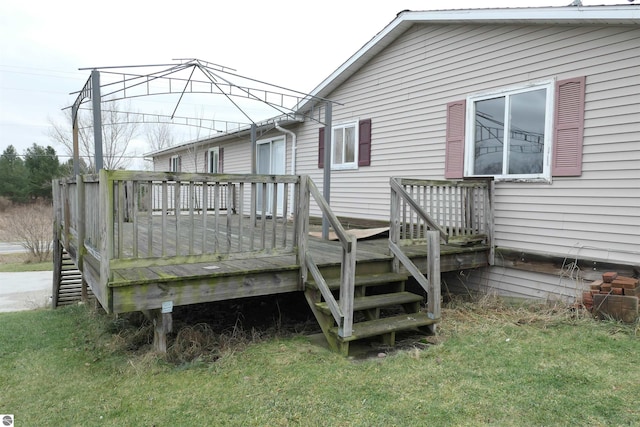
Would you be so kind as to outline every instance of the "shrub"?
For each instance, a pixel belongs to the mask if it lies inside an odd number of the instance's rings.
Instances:
[[[52,237],[53,233],[52,218],[53,211],[50,203],[40,201],[34,203],[22,205],[15,205],[4,211],[0,217],[0,239],[19,242],[29,253],[31,257],[39,262],[49,259],[52,251]]]

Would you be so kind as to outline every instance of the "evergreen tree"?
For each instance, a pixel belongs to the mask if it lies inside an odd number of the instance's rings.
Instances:
[[[8,198],[15,202],[23,202],[28,199],[29,183],[29,175],[28,170],[25,166],[24,162],[18,154],[14,146],[10,144],[0,156],[0,195]]]
[[[56,152],[51,146],[43,147],[34,143],[31,147],[26,150],[24,163],[29,173],[29,195],[33,197],[52,198],[52,179],[59,177],[61,173],[61,167]]]

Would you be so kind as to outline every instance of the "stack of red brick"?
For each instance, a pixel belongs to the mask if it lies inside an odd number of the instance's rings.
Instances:
[[[594,281],[590,286],[590,291],[583,293],[582,303],[584,307],[602,319],[609,317],[627,322],[634,322],[638,317],[638,312],[640,292],[640,287],[639,280],[631,277],[620,276],[615,272],[607,272],[602,275],[602,279]]]

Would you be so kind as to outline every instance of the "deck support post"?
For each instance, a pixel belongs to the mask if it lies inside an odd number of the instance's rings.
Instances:
[[[427,309],[428,316],[433,319],[439,319],[441,316],[441,287],[440,252],[440,235],[438,231],[430,230],[427,233],[427,248],[428,252],[427,259],[428,294]],[[428,326],[429,331],[435,335],[437,323]]]
[[[161,309],[144,310],[143,313],[153,324],[154,328],[154,335],[153,346],[155,350],[160,353],[167,353],[167,334],[173,331],[172,313],[163,313]]]
[[[331,166],[331,155],[332,151],[331,147],[332,143],[332,103],[328,100],[325,104],[325,121],[324,144],[324,158],[323,187],[323,196],[329,206],[330,206]],[[322,238],[328,241],[329,229],[330,224],[326,214],[323,213],[322,224]]]

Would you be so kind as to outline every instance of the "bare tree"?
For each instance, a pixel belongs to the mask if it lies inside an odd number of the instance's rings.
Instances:
[[[10,241],[17,241],[27,250],[32,258],[40,262],[47,260],[51,254],[52,250],[52,232],[51,219],[53,214],[51,203],[43,202],[21,205],[15,205],[9,208],[0,215],[0,238]]]
[[[129,166],[132,154],[129,149],[131,141],[138,135],[139,124],[133,116],[137,113],[126,112],[130,104],[123,105],[115,100],[102,103],[103,168],[108,169],[122,169]],[[90,170],[95,170],[94,153],[93,122],[91,110],[81,109],[78,113],[78,135],[79,155]],[[51,126],[49,136],[59,143],[64,146],[69,156],[73,156],[73,141],[71,117],[71,109],[65,110],[67,119],[64,125],[50,120]]]
[[[159,122],[146,125],[146,139],[151,151],[157,151],[172,147],[175,143],[175,139],[172,130],[171,123],[158,121]]]

